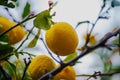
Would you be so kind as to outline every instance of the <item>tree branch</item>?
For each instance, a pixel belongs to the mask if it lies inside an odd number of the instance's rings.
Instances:
[[[117,30],[113,32],[109,32],[99,41],[97,41],[99,42],[94,45],[89,47],[88,47],[81,52],[80,55],[79,55],[75,58],[72,60],[68,62],[63,65],[62,65],[56,69],[42,76],[39,80],[47,80],[52,77],[54,76],[64,68],[69,65],[71,65],[77,61],[79,59],[83,57],[89,53],[90,52],[96,49],[104,46],[108,39],[109,40],[111,37],[116,36],[119,34],[120,34],[120,28],[117,29]]]
[[[98,76],[102,77],[107,76],[111,76],[117,74],[119,74],[120,72],[120,71],[115,72],[107,73],[95,72],[92,76],[91,74],[87,74],[75,75],[78,77],[82,77],[80,76],[84,77],[82,76],[86,77],[90,77],[87,79],[93,78],[91,77],[96,78]]]

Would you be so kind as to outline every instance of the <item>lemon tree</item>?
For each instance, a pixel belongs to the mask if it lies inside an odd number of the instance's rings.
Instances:
[[[75,52],[76,48],[78,44],[78,37],[76,32],[73,27],[69,24],[65,22],[57,22],[59,23],[54,23],[56,24],[52,25],[50,29],[46,31],[45,37],[46,43],[50,50],[56,54],[58,55],[65,56]]]
[[[10,44],[14,44],[22,40],[26,33],[26,31],[21,27],[23,26],[17,26],[17,27],[8,32],[7,34],[9,38]],[[0,34],[5,31],[9,29],[11,27],[15,25],[15,23],[4,17],[0,16],[0,26],[1,24],[0,30]]]
[[[40,56],[36,56],[31,62],[28,68],[28,69],[33,80],[38,80],[38,78],[39,78],[48,72],[54,69],[55,69],[56,66],[54,62],[51,58],[46,55],[38,55]]]

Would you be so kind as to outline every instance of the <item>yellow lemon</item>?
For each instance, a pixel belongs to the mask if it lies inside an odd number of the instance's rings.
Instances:
[[[55,69],[56,66],[53,60],[49,57],[45,55],[40,55],[36,57],[35,57],[31,62],[28,68],[31,76],[33,80],[37,80],[42,76],[48,72],[49,72],[54,69]]]
[[[89,39],[89,43],[90,45],[94,45],[97,41],[96,37],[92,34],[91,34]],[[85,34],[84,37],[85,42],[86,41],[88,36],[88,34]]]
[[[72,66],[68,66],[66,67],[59,73],[55,76],[53,80],[76,80],[76,75],[75,71]]]
[[[10,42],[10,44],[14,44],[22,40],[26,33],[26,32],[21,26],[17,26],[17,27],[8,32],[7,34],[9,38]],[[11,27],[15,25],[15,23],[11,21],[4,17],[0,16],[0,27],[1,25],[0,30],[0,34],[5,31],[9,29]]]
[[[46,31],[45,37],[46,43],[49,49],[56,54],[61,56],[65,56],[75,52],[76,48],[78,44],[78,37],[76,32],[73,27],[69,24],[65,22],[57,22],[59,23],[54,23],[56,24],[52,25],[50,29]]]

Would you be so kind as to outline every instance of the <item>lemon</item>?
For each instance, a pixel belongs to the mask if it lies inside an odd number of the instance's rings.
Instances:
[[[75,71],[72,66],[68,66],[66,67],[60,72],[55,76],[53,80],[76,80],[76,75]]]
[[[45,55],[38,55],[40,56],[36,56],[31,62],[28,68],[28,69],[33,80],[37,80],[42,76],[48,72],[49,72],[54,69],[55,69],[56,66],[53,60],[49,57]]]
[[[89,39],[89,43],[90,45],[94,45],[97,41],[96,37],[92,34],[91,34]],[[88,34],[85,34],[83,37],[86,42],[88,35]]]
[[[45,37],[46,43],[49,49],[56,54],[61,56],[65,56],[75,52],[76,48],[78,44],[78,37],[76,32],[73,27],[69,24],[65,22],[57,22],[59,23],[54,23],[56,24],[52,25],[50,29],[46,31]]]
[[[17,26],[17,27],[8,32],[7,34],[9,38],[10,42],[10,44],[14,44],[22,40],[26,33],[26,32],[21,26]],[[15,25],[15,23],[11,21],[4,17],[0,16],[0,27],[1,25],[0,30],[0,34],[5,31],[9,29],[11,27]]]

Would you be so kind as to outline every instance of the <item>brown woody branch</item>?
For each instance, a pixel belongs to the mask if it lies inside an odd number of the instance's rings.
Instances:
[[[77,57],[70,61],[66,63],[65,63],[56,69],[42,76],[39,80],[48,80],[54,76],[64,68],[69,65],[73,65],[77,60],[83,57],[89,53],[90,52],[98,48],[106,46],[105,45],[105,44],[111,37],[116,36],[119,34],[120,34],[120,28],[117,29],[117,30],[113,32],[109,32],[99,41],[94,45],[92,46],[87,47],[80,53],[81,54],[77,56]]]

